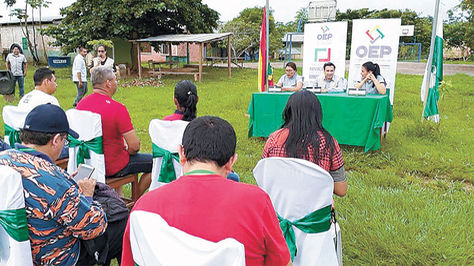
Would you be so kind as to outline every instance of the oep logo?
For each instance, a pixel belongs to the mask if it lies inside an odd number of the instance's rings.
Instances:
[[[330,33],[328,33],[329,29],[328,26],[322,26],[321,29],[323,33],[322,34],[318,34],[317,37],[318,40],[328,40],[332,38],[334,36]]]
[[[361,58],[365,58],[365,57],[373,59],[382,58],[391,54],[392,50],[391,46],[381,45],[372,45],[366,46],[362,45],[356,48],[356,55]],[[380,40],[384,39],[385,35],[381,32],[380,26],[378,25],[371,29],[365,32],[369,39],[371,44],[373,44]]]

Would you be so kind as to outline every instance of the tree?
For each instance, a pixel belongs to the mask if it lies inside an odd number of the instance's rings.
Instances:
[[[233,53],[235,57],[240,57],[246,52],[252,54],[256,51],[258,51],[260,40],[260,32],[263,15],[263,8],[259,7],[252,8],[247,8],[240,12],[239,16],[223,25],[219,30],[221,32],[233,32],[234,34],[232,44]],[[275,29],[275,25],[274,18],[272,14],[272,10],[269,11],[269,46],[270,54],[282,46],[281,38]]]
[[[466,24],[465,31],[465,45],[470,48],[471,52],[472,51],[474,50],[474,18],[472,15],[472,13],[474,9],[474,0],[462,0],[461,5],[460,3],[461,10],[465,12]]]
[[[218,13],[199,0],[100,0],[78,0],[68,7],[61,9],[61,15],[65,17],[60,24],[51,26],[44,30],[46,34],[57,39],[52,44],[56,46],[61,46],[64,52],[70,52],[80,46],[84,46],[87,41],[106,38],[110,39],[115,37],[131,40],[164,34],[181,33],[187,32],[192,33],[198,33],[211,32],[217,27]],[[138,65],[136,52],[136,48],[132,47],[132,70],[136,70]]]

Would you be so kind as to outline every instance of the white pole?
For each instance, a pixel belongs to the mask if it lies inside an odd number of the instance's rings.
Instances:
[[[439,12],[439,8],[440,0],[436,0],[434,13],[432,30],[431,39],[430,50],[427,65],[425,72],[426,79],[424,96],[423,107],[421,118],[422,123],[424,120],[424,111],[426,107],[426,104],[429,90],[431,82],[431,71],[433,59],[434,50],[435,42]]]
[[[266,86],[266,90],[268,90],[268,74],[269,56],[269,0],[266,0],[266,9],[265,7],[266,13],[266,35],[266,58],[265,63],[266,61],[265,71],[266,71],[265,75],[266,83],[265,81]]]

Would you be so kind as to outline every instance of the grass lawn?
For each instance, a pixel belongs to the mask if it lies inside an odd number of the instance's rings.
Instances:
[[[454,86],[440,100],[441,123],[437,126],[430,123],[420,123],[421,107],[419,92],[422,76],[410,75],[397,75],[397,87],[395,92],[394,119],[388,135],[379,151],[364,153],[362,147],[342,146],[346,169],[348,173],[349,190],[345,198],[335,198],[336,209],[343,234],[344,264],[473,264],[474,258],[474,202],[472,185],[474,181],[474,120],[474,77],[462,74],[444,77]],[[256,70],[246,69],[232,69],[232,79],[227,79],[227,69],[207,69],[202,83],[197,84],[199,97],[198,115],[216,115],[228,120],[233,126],[237,134],[237,151],[239,158],[235,167],[244,182],[255,184],[251,171],[259,159],[265,142],[263,138],[247,138],[248,120],[245,116],[252,92],[256,91]],[[143,152],[151,152],[151,142],[148,132],[149,121],[172,113],[174,109],[172,98],[174,85],[184,77],[172,77],[164,76],[161,87],[135,87],[120,88],[114,98],[127,106],[141,142]],[[56,96],[64,109],[71,109],[76,90],[70,78],[70,69],[57,69],[58,85]],[[33,89],[33,70],[31,67],[26,80],[26,92]],[[283,69],[275,69],[275,78],[283,74]],[[0,108],[7,103],[0,97]]]

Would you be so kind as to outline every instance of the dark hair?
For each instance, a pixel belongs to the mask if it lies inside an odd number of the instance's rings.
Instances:
[[[326,67],[329,66],[333,66],[335,70],[336,66],[331,62],[328,62],[323,65],[323,69],[324,71]]]
[[[370,61],[366,62],[361,66],[363,67],[368,71],[372,71],[372,74],[376,77],[380,75],[380,68],[378,64]]]
[[[236,135],[232,126],[226,121],[218,117],[210,116],[203,116],[195,119],[188,124],[184,132],[182,142],[183,147],[186,158],[189,162],[195,161],[204,162],[215,162],[220,167],[225,165],[235,153],[236,143]]]
[[[196,107],[198,100],[197,89],[193,82],[186,80],[182,80],[176,84],[174,95],[178,102],[181,107],[185,108],[182,120],[187,121],[191,121],[196,118]]]
[[[295,71],[297,71],[297,67],[295,63],[293,62],[288,62],[285,66],[285,68],[289,66],[290,67]]]
[[[97,50],[99,50],[100,47],[103,47],[106,53],[106,49],[105,45],[101,44],[97,46],[96,49]]]
[[[302,90],[291,95],[284,110],[283,115],[284,125],[281,127],[289,129],[289,134],[285,144],[285,150],[288,157],[299,158],[310,160],[308,148],[310,145],[313,149],[313,156],[314,162],[318,162],[323,156],[323,154],[319,154],[319,149],[321,141],[319,131],[323,134],[325,141],[324,154],[329,153],[332,158],[332,156],[335,148],[332,136],[324,128],[322,124],[322,111],[320,103],[318,99],[312,92]]]
[[[55,135],[59,133],[46,133],[42,132],[33,131],[22,129],[20,129],[20,139],[23,143],[28,144],[32,144],[42,146],[46,145]],[[67,133],[60,133],[61,134],[65,137],[66,137]]]
[[[87,50],[87,48],[83,46],[81,46],[80,48],[79,46],[79,51]]]
[[[48,79],[50,80],[53,76],[55,73],[55,71],[48,68],[40,68],[36,70],[33,77],[35,85],[41,85],[43,81],[43,80]]]

